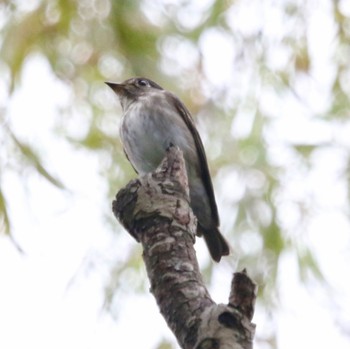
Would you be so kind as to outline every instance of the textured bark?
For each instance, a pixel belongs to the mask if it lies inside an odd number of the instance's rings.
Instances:
[[[117,194],[117,198],[113,203],[113,212],[128,231],[143,247],[143,256],[151,286],[151,291],[155,297],[161,312],[168,325],[175,335],[181,347],[186,349],[235,348],[251,348],[254,331],[254,326],[251,322],[256,294],[256,288],[245,272],[235,273],[232,282],[229,303],[225,305],[221,304],[217,305],[211,298],[203,282],[199,269],[194,248],[196,225],[196,219],[189,205],[188,184],[184,161],[182,153],[178,148],[172,147],[167,151],[166,157],[156,171],[132,181]]]

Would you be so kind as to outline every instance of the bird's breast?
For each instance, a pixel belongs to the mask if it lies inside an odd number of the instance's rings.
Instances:
[[[180,147],[184,153],[186,162],[191,161],[195,166],[196,160],[196,149],[193,137],[190,132],[187,126],[175,108],[170,105],[162,98],[151,98],[145,101],[138,101],[130,105],[125,112],[120,130],[122,142],[130,161],[137,171],[142,174],[153,171],[158,166],[165,155],[165,151],[170,144],[176,145]]]

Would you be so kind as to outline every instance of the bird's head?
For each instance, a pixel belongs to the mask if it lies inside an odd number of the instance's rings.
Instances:
[[[140,77],[134,77],[136,78],[131,78],[121,83],[117,83],[107,82],[106,83],[118,96],[123,109],[125,110],[129,104],[136,100],[140,97],[154,90],[163,90],[163,88],[151,80],[146,78]]]

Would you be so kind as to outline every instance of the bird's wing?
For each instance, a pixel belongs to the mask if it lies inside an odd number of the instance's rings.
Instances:
[[[195,143],[201,166],[200,167],[200,175],[204,183],[205,187],[209,200],[212,213],[212,217],[217,225],[219,227],[219,218],[218,211],[215,199],[213,187],[211,179],[204,147],[199,134],[196,128],[192,117],[190,113],[185,106],[177,97],[168,92],[167,97],[169,101],[175,108],[178,111],[194,138]]]

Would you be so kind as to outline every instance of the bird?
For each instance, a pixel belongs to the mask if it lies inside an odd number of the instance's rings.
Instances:
[[[219,229],[219,216],[213,188],[204,147],[191,114],[181,100],[172,93],[164,89],[152,80],[142,77],[133,77],[121,83],[105,82],[118,97],[121,105],[123,114],[120,129],[120,136],[126,156],[137,173],[141,175],[154,171],[158,167],[165,155],[167,149],[172,145],[178,146],[183,152],[188,176],[190,200],[190,205],[197,219],[197,236],[203,236],[213,260],[219,262],[222,256],[229,255],[229,246]]]

